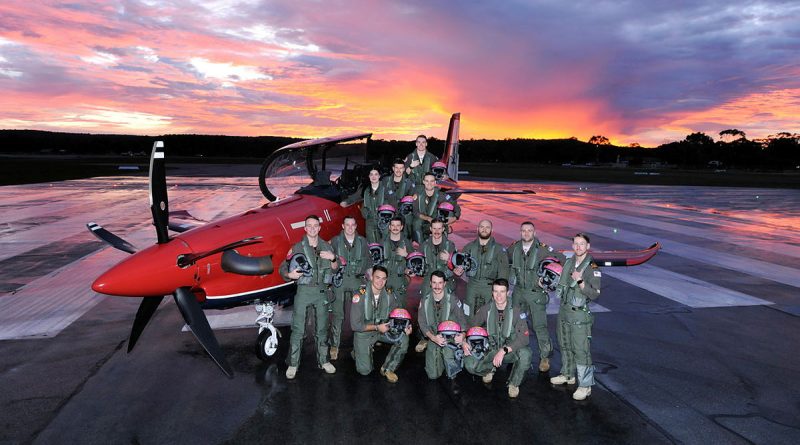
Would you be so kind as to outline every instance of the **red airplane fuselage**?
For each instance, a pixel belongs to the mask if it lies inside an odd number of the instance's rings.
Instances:
[[[157,244],[134,254],[117,264],[94,281],[92,288],[99,293],[118,296],[145,297],[169,295],[178,287],[189,287],[204,308],[222,308],[246,304],[253,300],[277,300],[294,294],[293,283],[286,283],[279,273],[279,267],[294,244],[300,241],[305,234],[304,225],[305,217],[316,214],[322,221],[319,236],[327,241],[341,231],[343,218],[348,215],[356,217],[360,230],[363,234],[364,222],[360,212],[361,202],[344,208],[340,204],[316,196],[295,194],[289,197],[223,220],[212,222],[173,237],[168,243]],[[274,268],[272,273],[261,276],[247,276],[222,271],[220,253],[200,259],[195,263],[183,268],[178,265],[178,256],[206,252],[227,244],[251,237],[261,237],[258,243],[236,248],[238,254],[255,257],[272,256]]]

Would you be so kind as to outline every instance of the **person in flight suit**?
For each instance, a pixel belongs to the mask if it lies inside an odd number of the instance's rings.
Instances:
[[[398,158],[393,161],[392,170],[392,175],[386,177],[381,180],[382,185],[384,189],[385,203],[390,205],[399,210],[401,199],[406,196],[413,196],[416,192],[416,187],[412,180],[405,174],[405,164],[403,159]],[[413,213],[406,215],[402,215],[404,227],[405,237],[411,239],[412,237]]]
[[[452,370],[461,367],[461,363],[457,363],[455,357],[455,351],[446,345],[446,339],[437,332],[439,323],[449,320],[457,323],[466,331],[466,322],[462,308],[462,304],[453,293],[446,290],[444,272],[437,270],[430,275],[431,287],[431,292],[422,297],[418,312],[418,321],[422,335],[426,338],[428,343],[425,358],[425,370],[430,380],[439,378],[446,369]],[[455,343],[461,345],[464,339],[464,333],[462,332],[455,337]],[[448,372],[448,376],[454,376],[454,372]]]
[[[372,262],[368,252],[368,244],[366,238],[357,233],[357,220],[349,215],[344,218],[341,233],[333,238],[330,243],[337,257],[345,258],[345,265],[341,287],[333,287],[335,299],[331,304],[332,319],[330,325],[330,359],[337,361],[341,337],[342,326],[345,313],[345,300],[350,298],[360,287],[364,283],[364,279],[372,266]]]
[[[315,340],[317,348],[317,358],[318,364],[326,373],[331,374],[335,373],[336,369],[328,360],[328,350],[326,339],[328,327],[327,294],[334,270],[338,268],[338,262],[331,246],[319,237],[321,219],[315,215],[308,215],[305,220],[304,227],[306,234],[303,239],[292,247],[290,254],[303,253],[311,266],[312,276],[304,276],[300,270],[288,270],[288,261],[282,262],[279,271],[285,281],[297,280],[297,291],[295,296],[292,317],[290,344],[290,351],[287,359],[288,365],[286,377],[294,380],[299,364],[306,323],[306,314],[308,307],[313,307],[315,318]]]
[[[351,327],[354,333],[354,348],[353,352],[357,372],[362,375],[368,375],[373,369],[372,351],[376,342],[391,344],[391,348],[380,371],[383,376],[391,383],[396,383],[399,379],[395,372],[401,363],[407,351],[411,326],[406,327],[405,331],[398,342],[394,343],[384,335],[389,331],[390,325],[387,321],[392,310],[399,307],[398,303],[394,295],[385,288],[388,272],[383,266],[377,265],[372,268],[371,281],[353,294],[351,304]]]
[[[418,135],[415,141],[416,149],[409,154],[405,159],[406,173],[411,180],[415,187],[419,189],[422,184],[423,175],[431,170],[433,163],[438,161],[438,157],[431,153],[427,149],[428,141],[426,135]]]
[[[539,369],[542,373],[550,370],[550,356],[553,349],[547,323],[547,305],[549,301],[549,295],[539,282],[538,271],[542,260],[548,257],[556,258],[562,266],[566,259],[564,255],[537,239],[534,224],[529,221],[524,221],[520,227],[521,239],[513,243],[508,250],[508,255],[510,259],[510,281],[514,283],[513,296],[516,302],[526,310],[531,319],[533,329],[536,335],[540,358]]]
[[[429,172],[424,175],[423,182],[423,186],[418,192],[414,203],[412,229],[412,239],[419,244],[423,243],[427,237],[431,222],[438,218],[439,210],[439,205],[445,202],[452,204],[454,208],[453,213],[444,221],[445,229],[459,218],[461,213],[460,207],[455,199],[449,194],[442,192],[439,187],[435,185],[436,182],[434,174]]]
[[[380,171],[376,168],[369,170],[369,182],[366,186],[363,193],[363,203],[361,209],[361,213],[365,220],[365,226],[366,238],[369,243],[379,243],[381,238],[377,222],[378,212],[377,210],[379,206],[384,204],[385,196],[385,191],[380,181]]]
[[[478,238],[470,242],[463,248],[462,252],[467,253],[477,262],[478,269],[472,273],[467,273],[467,291],[464,310],[466,315],[471,317],[477,309],[483,306],[491,299],[493,281],[499,278],[508,279],[509,272],[508,256],[504,247],[495,241],[492,235],[492,223],[488,220],[481,220],[477,227]],[[453,271],[455,275],[461,276],[465,273],[463,267],[458,266]]]
[[[590,355],[591,331],[594,317],[588,306],[589,300],[596,300],[599,296],[602,275],[588,251],[590,244],[589,236],[583,233],[578,233],[573,238],[573,246],[574,255],[564,264],[556,290],[561,300],[558,318],[558,339],[562,357],[562,367],[559,375],[550,379],[553,385],[574,384],[577,376],[578,387],[572,396],[576,400],[584,400],[591,395],[591,388],[594,384],[594,368]]]
[[[463,343],[464,359],[464,369],[474,375],[482,376],[483,382],[488,384],[492,381],[496,370],[504,363],[513,363],[508,382],[508,396],[515,399],[519,394],[519,387],[527,371],[530,367],[532,354],[528,346],[529,340],[529,334],[526,321],[526,314],[508,298],[508,281],[504,279],[496,279],[493,285],[491,301],[478,310],[473,320],[473,325],[484,326],[489,334],[489,351],[480,361],[472,355],[468,342]]]
[[[404,226],[404,222],[402,217],[396,216],[389,222],[389,234],[383,241],[384,260],[382,265],[386,268],[389,274],[386,288],[390,289],[397,299],[400,307],[406,308],[407,302],[407,292],[410,280],[408,273],[406,262],[406,258],[409,253],[413,252],[413,247],[411,241],[405,237]]]

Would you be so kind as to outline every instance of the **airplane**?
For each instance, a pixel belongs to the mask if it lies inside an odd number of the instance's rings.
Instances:
[[[291,306],[296,289],[295,282],[285,282],[278,272],[278,267],[294,244],[305,236],[304,221],[308,215],[319,215],[323,221],[319,236],[327,240],[339,233],[345,216],[355,216],[362,235],[365,225],[360,211],[362,200],[348,204],[342,200],[360,190],[372,165],[357,153],[370,143],[372,133],[356,133],[339,136],[301,141],[278,149],[265,159],[259,174],[259,186],[268,203],[238,215],[196,227],[176,222],[173,218],[191,216],[184,211],[170,213],[167,193],[165,167],[166,156],[163,143],[155,141],[150,158],[149,181],[150,206],[156,233],[156,244],[139,251],[133,245],[94,222],[86,225],[95,236],[114,247],[131,255],[106,271],[92,283],[92,290],[105,295],[142,298],[129,337],[127,351],[131,352],[165,296],[172,295],[186,323],[197,340],[225,375],[232,377],[233,373],[203,311],[253,305],[259,330],[256,347],[258,357],[267,360],[277,352],[279,332],[274,325],[276,309]],[[458,138],[461,113],[454,113],[450,121],[443,159],[447,167],[437,184],[456,198],[460,193],[535,193],[530,191],[463,189],[458,186]],[[601,265],[634,265],[651,259],[660,246],[655,245],[640,252],[613,251],[592,253]],[[169,229],[178,233],[170,237]],[[287,193],[294,186],[300,187]]]

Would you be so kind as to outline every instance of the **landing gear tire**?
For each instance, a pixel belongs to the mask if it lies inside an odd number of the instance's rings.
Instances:
[[[268,329],[264,329],[258,336],[255,347],[258,358],[266,362],[271,361],[276,355],[278,348],[278,338]]]

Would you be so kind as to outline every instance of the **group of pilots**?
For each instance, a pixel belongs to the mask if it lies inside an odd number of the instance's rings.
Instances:
[[[533,222],[525,221],[520,226],[520,238],[507,248],[493,238],[491,220],[479,221],[476,238],[459,251],[448,237],[450,225],[461,216],[457,200],[435,186],[447,168],[427,148],[427,138],[422,134],[416,138],[416,151],[393,163],[392,174],[382,179],[377,169],[371,170],[363,195],[362,215],[366,222],[366,237],[359,235],[356,218],[345,217],[340,233],[327,242],[319,237],[321,219],[313,214],[304,219],[305,237],[293,247],[279,270],[284,279],[297,281],[286,374],[287,379],[296,378],[306,326],[306,312],[310,305],[315,313],[315,337],[318,366],[329,374],[337,372],[331,361],[338,360],[346,305],[349,304],[350,324],[354,334],[352,354],[358,374],[367,375],[373,371],[373,347],[378,341],[391,347],[379,371],[391,384],[398,381],[397,371],[407,351],[414,331],[419,338],[414,351],[425,354],[425,372],[430,379],[453,378],[462,370],[482,378],[484,383],[491,383],[498,368],[505,364],[512,365],[507,384],[509,397],[516,398],[535,349],[529,345],[529,322],[537,339],[540,372],[548,373],[553,349],[547,325],[547,307],[552,294],[561,300],[556,329],[563,363],[559,374],[549,380],[555,385],[577,385],[572,398],[585,401],[594,383],[590,346],[593,317],[588,304],[599,297],[601,274],[589,253],[589,236],[581,232],[572,238],[572,254],[569,258],[538,240]],[[412,276],[420,276],[422,281],[416,321],[407,310],[407,292]],[[467,281],[464,298],[455,294],[457,277]]]

